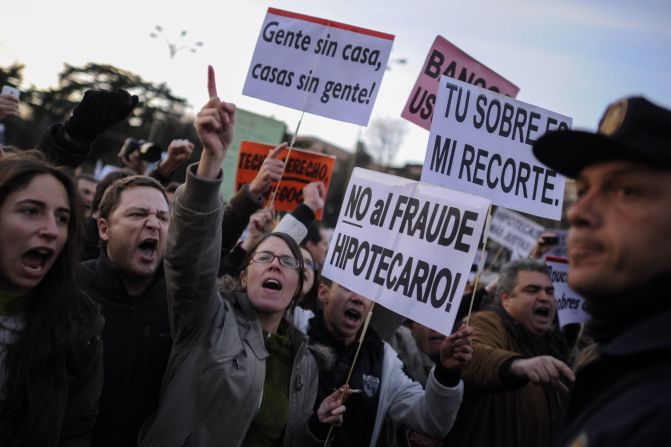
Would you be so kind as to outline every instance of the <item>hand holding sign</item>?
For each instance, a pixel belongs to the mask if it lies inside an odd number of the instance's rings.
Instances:
[[[270,151],[268,155],[263,162],[256,176],[249,185],[249,192],[255,197],[264,194],[269,191],[273,182],[278,182],[281,178],[284,168],[284,162],[278,159],[280,152],[287,147],[287,142],[280,144]]]
[[[352,391],[347,384],[342,386],[342,387],[336,390],[322,401],[317,410],[317,416],[320,422],[326,424],[331,424],[339,426],[343,423],[343,416],[346,410],[344,403],[348,397],[352,394]]]
[[[199,138],[203,146],[203,150],[197,172],[199,176],[210,178],[217,178],[221,168],[221,164],[226,154],[227,149],[232,139],[235,127],[235,105],[220,101],[217,92],[213,66],[208,66],[208,88],[209,100],[197,115],[195,125]]]
[[[473,349],[471,343],[471,337],[473,333],[472,327],[463,324],[458,331],[444,339],[440,348],[440,361],[442,366],[446,369],[458,369],[462,364],[471,360]]]
[[[314,213],[323,208],[325,204],[326,194],[326,190],[323,182],[320,181],[316,182],[312,182],[306,185],[303,189],[303,203],[309,207]]]

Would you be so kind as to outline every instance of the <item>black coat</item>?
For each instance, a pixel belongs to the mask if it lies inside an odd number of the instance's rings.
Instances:
[[[93,431],[93,446],[134,446],[140,428],[145,418],[158,407],[161,382],[171,347],[171,342],[166,296],[166,287],[162,265],[155,274],[154,281],[141,296],[130,297],[121,281],[119,273],[102,250],[99,258],[82,263],[82,287],[84,291],[102,305],[106,323],[102,336],[104,349],[104,381],[98,419]]]
[[[576,381],[565,422],[565,427],[558,445],[563,446],[583,445],[593,447],[603,446],[636,447],[667,446],[671,444],[671,337],[668,330],[671,325],[671,309],[636,325],[599,348],[599,358],[586,366],[578,372]]]

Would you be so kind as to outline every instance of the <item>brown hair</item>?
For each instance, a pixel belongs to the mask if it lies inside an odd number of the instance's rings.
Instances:
[[[134,175],[129,177],[123,178],[109,186],[105,191],[100,202],[98,217],[106,219],[112,214],[119,204],[120,199],[123,192],[128,189],[138,187],[149,187],[154,188],[160,191],[167,203],[169,203],[165,189],[157,180],[147,176]]]

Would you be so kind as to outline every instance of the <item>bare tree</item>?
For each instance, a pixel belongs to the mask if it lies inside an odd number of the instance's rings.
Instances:
[[[374,119],[366,132],[366,139],[369,144],[370,153],[382,167],[388,167],[394,159],[407,130],[407,124],[405,120],[399,118],[387,117],[383,117]]]

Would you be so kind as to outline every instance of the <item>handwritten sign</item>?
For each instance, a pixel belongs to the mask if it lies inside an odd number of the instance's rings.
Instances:
[[[262,26],[243,90],[243,94],[314,114],[366,126],[368,122],[384,73],[394,39],[392,35],[328,20],[304,15],[273,8],[269,8]]]

